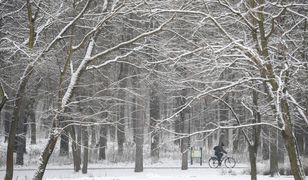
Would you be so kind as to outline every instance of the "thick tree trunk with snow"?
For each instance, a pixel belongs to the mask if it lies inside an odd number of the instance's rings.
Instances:
[[[291,123],[289,107],[288,103],[286,99],[282,99],[281,102],[282,115],[284,119],[284,128],[282,131],[282,135],[284,139],[287,152],[288,152],[289,159],[291,167],[291,171],[293,175],[295,180],[305,180],[305,175],[304,171],[303,166],[301,163],[300,156],[298,155],[296,139],[294,135],[292,121]]]
[[[53,128],[50,133],[48,142],[46,146],[43,151],[39,160],[39,166],[37,170],[34,175],[33,180],[42,180],[48,161],[50,157],[53,152],[55,146],[57,142],[57,140],[60,135],[59,129],[55,128]]]

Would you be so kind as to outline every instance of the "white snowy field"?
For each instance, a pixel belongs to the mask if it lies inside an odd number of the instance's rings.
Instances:
[[[177,168],[158,168],[160,169],[148,168],[144,169],[144,172],[139,173],[135,173],[133,168],[119,168],[109,169],[99,168],[89,169],[87,174],[83,174],[80,172],[76,173],[72,170],[66,168],[62,170],[60,166],[55,169],[46,170],[45,174],[44,179],[55,180],[203,180],[207,179],[212,180],[249,180],[251,176],[247,175],[243,175],[243,168],[230,169],[222,168],[215,169],[205,168],[207,167],[192,168],[184,171]],[[27,170],[19,169],[14,172],[14,180],[25,180],[32,179],[34,170]],[[274,179],[291,180],[294,178],[290,176],[283,176],[272,178],[268,176],[259,175],[258,178],[260,180],[272,180]],[[4,178],[5,173],[2,169],[0,172],[0,179]]]
[[[56,152],[52,155],[43,179],[58,180],[142,180],[219,180],[249,180],[250,176],[248,175],[249,167],[245,154],[241,156],[239,155],[234,155],[237,161],[236,168],[232,169],[223,168],[211,169],[208,166],[207,161],[210,155],[206,155],[202,167],[196,162],[192,165],[189,164],[189,169],[184,171],[180,170],[181,161],[178,159],[179,155],[173,152],[166,158],[161,158],[159,162],[152,164],[150,158],[144,158],[144,172],[140,173],[134,173],[134,163],[131,161],[114,163],[110,161],[95,161],[96,158],[93,158],[91,163],[89,163],[89,167],[87,175],[80,172],[76,173],[73,170],[73,166],[71,161],[72,157],[58,157],[59,152],[56,148]],[[28,152],[25,156],[25,165],[22,167],[15,166],[14,175],[14,180],[27,180],[32,179],[34,173],[37,166],[39,155],[43,146],[39,145],[27,145]],[[283,176],[272,178],[268,176],[261,175],[268,167],[269,163],[260,161],[258,164],[258,180],[274,180],[278,179],[287,180],[293,180],[293,176]],[[5,173],[5,146],[0,146],[0,172],[0,180],[4,179]],[[112,160],[112,153],[109,152],[108,157]],[[287,163],[284,167],[289,167]]]

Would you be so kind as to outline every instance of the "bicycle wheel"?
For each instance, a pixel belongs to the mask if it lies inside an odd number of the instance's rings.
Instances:
[[[229,168],[233,168],[236,164],[236,163],[235,159],[231,157],[227,157],[224,161],[226,167]]]
[[[219,164],[217,158],[216,157],[212,157],[210,158],[208,164],[209,162],[209,167],[213,168],[217,168]]]

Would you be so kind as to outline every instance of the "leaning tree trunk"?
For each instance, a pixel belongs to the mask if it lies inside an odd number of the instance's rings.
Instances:
[[[50,133],[48,142],[41,155],[41,156],[38,169],[35,173],[34,176],[33,180],[41,180],[43,177],[47,164],[48,161],[52,153],[57,142],[57,140],[60,135],[59,129],[55,128],[53,128]]]
[[[6,171],[5,180],[12,180],[13,176],[13,151],[15,142],[17,126],[18,126],[20,119],[19,115],[21,110],[22,103],[26,88],[28,82],[34,70],[33,71],[36,61],[32,61],[32,62],[28,64],[23,73],[22,77],[19,81],[19,82],[16,95],[15,94],[15,99],[13,109],[11,125],[8,141],[7,150]],[[32,49],[34,45],[35,39],[36,33],[35,35],[34,24],[37,16],[32,14],[32,6],[29,0],[26,1],[27,11],[27,15],[29,27],[29,43],[28,45],[29,49]]]
[[[293,175],[295,180],[305,180],[305,175],[304,171],[303,166],[301,163],[300,157],[299,157],[297,149],[297,144],[295,136],[294,137],[293,127],[290,116],[289,107],[288,103],[286,99],[281,99],[281,109],[283,114],[282,114],[284,121],[284,128],[282,131],[282,136],[285,142],[286,149],[288,153],[290,163],[291,167],[291,171]]]
[[[21,109],[24,93],[25,95],[26,86],[28,82],[33,71],[34,66],[34,62],[31,62],[26,68],[22,77],[19,82],[18,89],[16,94],[15,99],[13,110],[12,117],[11,125],[8,140],[7,150],[6,169],[6,173],[5,180],[12,180],[13,176],[13,154],[17,127],[19,123],[20,119],[19,115],[21,111]]]
[[[60,124],[59,115],[57,113],[53,120],[52,125],[52,129],[49,138],[48,142],[41,155],[40,160],[41,162],[35,175],[33,179],[38,180],[42,179],[45,171],[46,166],[51,155],[53,151],[58,138],[62,132],[62,128],[60,128]],[[74,73],[74,76],[71,77],[69,84],[61,102],[62,102],[58,109],[58,112],[61,113],[65,112],[65,106],[67,105],[71,98],[74,93],[74,90],[78,81],[88,62],[88,58],[91,54],[94,47],[94,40],[92,37],[91,40],[88,45],[85,57],[77,69]],[[69,23],[61,32],[57,37],[58,38],[54,39],[48,47],[50,48],[55,45],[55,44],[60,38],[63,34],[67,32],[67,31],[74,23]],[[75,18],[73,22],[77,21],[83,14],[89,6],[90,4],[90,0],[88,0],[83,9],[79,14],[78,18]],[[33,72],[33,66],[31,70],[30,72]],[[80,167],[80,162],[79,165]]]

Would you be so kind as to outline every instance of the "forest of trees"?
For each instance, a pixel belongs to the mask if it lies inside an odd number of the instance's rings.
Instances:
[[[42,179],[47,165],[55,147],[59,145],[59,153],[55,156],[72,157],[74,170],[87,173],[87,167],[93,153],[97,153],[98,160],[107,160],[108,145],[112,144],[116,149],[114,161],[119,162],[133,159],[135,163],[135,172],[142,172],[144,156],[148,153],[153,163],[158,162],[161,157],[161,150],[176,147],[181,159],[183,171],[188,168],[189,152],[190,147],[203,147],[205,152],[210,153],[215,145],[223,142],[231,154],[241,154],[246,151],[251,170],[251,179],[257,179],[257,159],[266,160],[270,163],[269,174],[273,176],[281,173],[279,164],[285,162],[290,165],[288,171],[297,180],[304,180],[308,172],[308,167],[304,167],[308,157],[308,1],[302,0],[129,0],[0,0],[0,44],[0,136],[6,147],[5,158],[6,180],[12,180],[14,171],[14,164],[23,165],[28,144],[36,144],[45,139],[34,180]],[[128,153],[133,148],[133,157],[127,157]]]

